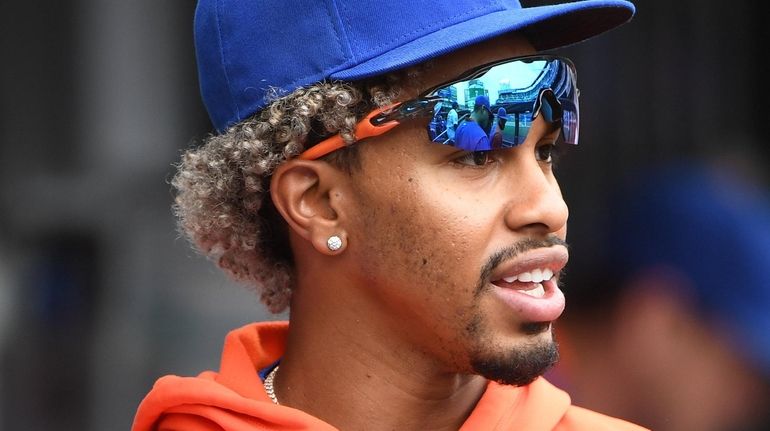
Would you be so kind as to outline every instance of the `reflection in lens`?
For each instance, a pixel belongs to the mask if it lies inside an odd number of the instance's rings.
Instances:
[[[430,94],[443,100],[429,124],[429,135],[432,141],[456,146],[471,151],[477,151],[491,148],[490,140],[494,140],[495,133],[502,133],[502,147],[512,147],[523,143],[530,129],[533,119],[537,117],[538,109],[545,109],[544,118],[550,122],[562,121],[562,136],[566,143],[577,144],[578,118],[577,93],[574,68],[568,61],[553,57],[535,57],[530,59],[521,59],[496,65],[485,71],[478,72],[471,78],[438,89]],[[550,89],[553,95],[547,104],[537,103],[543,89]],[[486,143],[479,130],[487,126],[485,115],[492,115],[492,127],[486,134]],[[489,104],[483,114],[475,103],[479,96],[485,96]],[[500,129],[500,108],[505,111],[504,124]]]

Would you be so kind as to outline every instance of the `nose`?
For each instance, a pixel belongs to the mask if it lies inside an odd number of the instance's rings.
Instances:
[[[509,204],[506,209],[505,220],[506,225],[513,231],[544,235],[561,231],[566,227],[568,216],[568,208],[565,202],[555,177],[548,171],[544,171],[540,163],[531,159],[522,164],[512,174],[512,183],[517,185],[510,188]]]

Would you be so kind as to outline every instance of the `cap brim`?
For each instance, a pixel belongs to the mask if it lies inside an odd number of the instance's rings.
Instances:
[[[619,26],[631,19],[635,11],[633,4],[622,0],[587,0],[571,3],[501,11],[478,17],[444,28],[411,41],[352,67],[334,72],[329,76],[334,79],[353,80],[366,78],[413,65],[451,52],[462,47],[485,41],[499,35],[516,31],[526,36],[538,51],[542,51],[567,46],[587,39]]]

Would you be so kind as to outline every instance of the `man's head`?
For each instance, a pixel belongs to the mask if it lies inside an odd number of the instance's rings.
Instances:
[[[273,200],[291,227],[292,244],[311,243],[313,247],[293,247],[296,264],[309,269],[304,278],[342,276],[346,282],[334,284],[335,294],[347,297],[347,306],[366,315],[369,322],[391,335],[409,340],[449,370],[475,372],[510,383],[527,383],[555,360],[555,350],[548,323],[557,317],[563,306],[563,298],[552,279],[537,288],[537,283],[502,280],[545,267],[557,273],[566,261],[566,250],[560,244],[565,239],[567,210],[550,167],[549,144],[559,133],[540,123],[520,151],[496,155],[459,152],[451,146],[430,144],[425,132],[426,119],[409,122],[358,146],[358,169],[343,176],[308,166],[306,162],[286,163],[278,167],[273,177]],[[469,60],[482,64],[502,58],[533,53],[530,43],[519,37],[505,36],[481,48],[460,49],[461,55],[436,58],[433,67],[423,74],[420,91],[442,82],[446,77],[461,73]],[[342,237],[345,251],[328,251],[325,240],[333,234]],[[510,286],[533,289],[532,295],[545,295],[547,299],[529,300],[520,293],[511,295]],[[311,186],[322,192],[303,204],[299,196],[309,194]],[[298,294],[314,295],[308,289],[301,278]],[[297,179],[308,179],[305,187],[296,192]],[[530,368],[513,370],[504,365],[513,363]],[[529,250],[529,261],[515,260]],[[508,186],[515,181],[521,187],[515,190]]]
[[[606,206],[606,221],[601,232],[592,233],[595,264],[570,270],[570,286],[574,286],[570,310],[561,325],[563,341],[582,354],[565,360],[566,379],[571,382],[571,393],[580,401],[613,415],[622,415],[661,430],[697,429],[701,430],[766,429],[741,426],[767,415],[770,395],[770,286],[764,281],[766,269],[770,264],[770,202],[761,184],[746,180],[742,173],[722,165],[681,161],[664,166],[646,167],[635,171],[628,181],[619,182]]]
[[[766,283],[757,281],[764,278],[764,269],[770,265],[770,203],[761,184],[749,181],[730,169],[706,164],[682,164],[647,170],[643,176],[634,178],[616,192],[612,203],[613,221],[608,226],[609,260],[622,286],[642,286],[634,280],[665,278],[679,279],[680,283],[669,283],[668,294],[681,297],[692,306],[704,326],[715,334],[713,338],[727,337],[732,350],[770,381],[770,289]]]
[[[497,112],[498,125],[500,130],[504,130],[506,122],[507,122],[507,113],[505,109],[506,108],[500,107]]]
[[[477,373],[508,383],[527,383],[556,359],[549,323],[561,313],[563,297],[550,273],[558,273],[568,259],[565,246],[567,210],[550,167],[550,152],[560,132],[541,119],[533,124],[525,143],[511,151],[467,153],[431,142],[425,131],[429,118],[406,116],[391,130],[360,142],[363,118],[390,104],[415,100],[434,87],[457,79],[474,67],[582,40],[628,20],[634,8],[623,1],[588,2],[523,10],[516,1],[483,5],[467,0],[420,9],[400,0],[386,8],[364,2],[303,2],[271,6],[237,2],[227,5],[201,0],[196,17],[196,35],[202,93],[213,122],[221,134],[211,137],[203,148],[187,152],[173,184],[178,188],[177,207],[184,228],[197,246],[238,279],[256,284],[272,311],[282,311],[291,300],[292,316],[325,312],[339,322],[361,322],[374,334],[408,340],[447,371]],[[348,146],[318,158],[304,157],[306,149],[320,147],[336,137]],[[291,28],[295,36],[287,40],[275,27]],[[340,240],[331,248],[329,238]],[[489,113],[489,98],[483,108]]]
[[[485,95],[480,95],[475,98],[473,110],[472,114],[472,118],[485,130],[491,125],[492,114],[490,110],[490,106],[489,97]]]

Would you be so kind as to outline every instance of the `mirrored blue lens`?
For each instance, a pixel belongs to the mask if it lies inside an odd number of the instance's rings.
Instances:
[[[428,133],[432,141],[455,146],[470,151],[480,151],[517,146],[524,142],[533,121],[540,115],[551,124],[560,123],[562,139],[568,144],[577,144],[578,134],[578,91],[576,87],[576,75],[574,65],[567,59],[551,56],[534,56],[502,62],[471,71],[459,80],[430,92],[427,96],[433,100],[438,100],[433,109],[433,117],[429,124]]]

